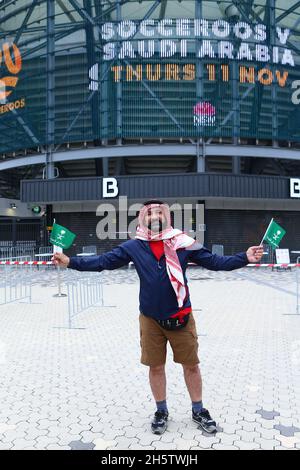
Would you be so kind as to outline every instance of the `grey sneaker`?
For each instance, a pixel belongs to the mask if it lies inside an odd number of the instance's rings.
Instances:
[[[156,412],[155,413],[154,418],[151,424],[151,429],[152,433],[159,435],[163,434],[166,431],[167,427],[168,416],[168,412],[164,412],[158,411]]]
[[[204,409],[200,412],[196,413],[193,410],[192,414],[192,418],[194,422],[198,424],[201,429],[207,433],[212,434],[216,433],[217,431],[217,426],[216,422],[212,419],[208,410]]]

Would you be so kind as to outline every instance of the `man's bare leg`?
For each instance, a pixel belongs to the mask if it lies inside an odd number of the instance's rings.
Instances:
[[[192,366],[187,366],[183,365],[184,375],[186,385],[192,402],[198,402],[202,401],[202,379],[199,366],[198,365]]]
[[[149,376],[150,384],[153,396],[156,402],[160,402],[166,400],[166,382],[165,365],[161,365],[163,366],[151,367],[150,366],[149,372]]]
[[[193,421],[199,425],[202,430],[210,434],[213,434],[217,432],[217,426],[215,421],[211,417],[208,411],[203,408],[202,397],[202,379],[200,369],[198,365],[194,366],[183,366],[184,374],[185,381],[191,398],[193,410],[192,413],[192,417]]]
[[[156,402],[157,407],[157,411],[151,424],[151,429],[154,434],[160,435],[164,433],[167,428],[168,414],[167,406],[166,401],[166,382],[165,365],[161,366],[155,367],[150,367],[149,374],[150,384],[153,396]]]

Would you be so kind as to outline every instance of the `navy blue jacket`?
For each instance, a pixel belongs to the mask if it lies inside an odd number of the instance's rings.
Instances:
[[[112,270],[117,269],[126,265],[131,261],[133,262],[140,279],[140,292],[139,296],[140,310],[144,315],[159,319],[166,319],[179,311],[176,295],[168,276],[166,268],[166,260],[164,254],[158,261],[152,251],[149,242],[136,239],[132,239],[123,243],[111,251],[98,256],[84,257],[71,257],[68,268],[80,271],[95,271]],[[233,256],[220,256],[213,254],[205,247],[194,251],[183,249],[176,250],[181,265],[187,290],[187,294],[182,308],[190,307],[191,305],[187,279],[185,273],[188,262],[193,262],[202,267],[215,271],[223,270],[228,271],[241,268],[248,264],[247,256],[245,252],[237,254]]]

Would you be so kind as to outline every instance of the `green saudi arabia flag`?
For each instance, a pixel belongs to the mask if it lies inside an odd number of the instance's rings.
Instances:
[[[278,248],[280,243],[286,232],[283,228],[272,219],[272,220],[269,226],[263,239],[266,242],[274,248]]]
[[[70,248],[76,236],[75,234],[64,227],[55,223],[54,223],[50,239],[50,243],[61,248],[66,249]]]

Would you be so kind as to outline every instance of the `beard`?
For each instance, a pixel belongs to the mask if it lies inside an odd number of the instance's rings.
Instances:
[[[152,231],[152,232],[159,233],[163,231],[166,227],[167,226],[166,222],[162,222],[160,219],[160,221],[154,222],[148,224],[148,229]]]

